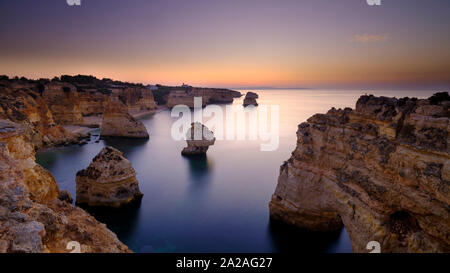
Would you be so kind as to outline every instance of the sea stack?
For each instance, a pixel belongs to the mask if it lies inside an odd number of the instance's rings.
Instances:
[[[250,105],[257,106],[258,106],[258,104],[256,100],[258,98],[258,94],[257,94],[253,92],[247,92],[247,93],[244,99],[243,106],[245,107]]]
[[[126,159],[120,151],[112,147],[108,146],[101,150],[99,154],[95,156],[91,164],[85,169],[78,172],[76,176],[76,200],[77,204],[86,204],[90,206],[100,206],[119,207],[123,205],[139,199],[143,196],[139,189],[138,182],[136,178],[136,173],[130,162]]]
[[[188,131],[186,137],[187,145],[182,151],[182,155],[205,155],[209,147],[215,143],[215,138],[213,132],[211,131],[205,126],[199,122],[195,122],[191,124],[191,128]]]
[[[149,135],[144,125],[141,121],[137,120],[129,114],[127,107],[119,100],[109,100],[105,105],[102,122],[101,131],[101,138],[110,137],[137,138],[149,138]]]
[[[446,93],[438,93],[428,99],[404,98],[400,99],[383,97],[363,96],[357,101],[356,109],[330,109],[327,114],[316,114],[300,125],[297,132],[297,146],[292,155],[281,167],[276,190],[270,203],[270,214],[272,219],[279,220],[314,231],[326,231],[337,230],[345,226],[351,240],[353,252],[368,252],[366,245],[373,240],[381,244],[381,252],[450,252],[450,150],[449,139],[450,135],[449,116],[450,96]]]

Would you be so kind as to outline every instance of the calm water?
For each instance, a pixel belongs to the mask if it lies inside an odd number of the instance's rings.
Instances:
[[[97,136],[92,136],[90,144],[83,146],[60,147],[38,152],[37,161],[52,172],[61,188],[69,191],[75,198],[75,175],[77,171],[87,167],[95,155],[107,144],[120,149],[132,163],[137,172],[141,190],[144,196],[140,205],[116,210],[111,209],[89,210],[97,219],[107,224],[123,242],[136,252],[279,252],[290,251],[351,252],[351,245],[345,230],[337,234],[311,234],[270,222],[268,204],[276,185],[280,165],[288,158],[295,147],[297,125],[316,113],[323,113],[332,107],[354,107],[356,100],[363,92],[357,91],[284,90],[257,91],[260,96],[259,105],[280,105],[280,148],[273,152],[260,152],[260,141],[218,141],[209,149],[207,157],[190,159],[182,157],[180,153],[186,142],[172,140],[170,132],[173,121],[169,111],[163,111],[142,119],[150,134],[150,139],[145,141],[129,140],[109,140],[96,143]],[[401,97],[408,96],[427,97],[434,93],[426,91],[377,91],[372,94]],[[242,105],[242,99],[237,99],[233,104]],[[93,133],[98,135],[98,130]]]

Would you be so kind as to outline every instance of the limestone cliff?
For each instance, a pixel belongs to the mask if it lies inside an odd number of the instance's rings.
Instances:
[[[77,140],[76,136],[69,133],[62,127],[54,122],[53,116],[46,103],[42,98],[36,85],[32,84],[12,82],[12,83],[7,82],[0,87],[0,118],[9,120],[21,124],[23,128],[27,140],[37,148],[44,146],[49,146],[73,142]]]
[[[106,206],[119,207],[139,199],[143,196],[139,189],[138,182],[136,178],[136,173],[130,162],[126,159],[120,151],[112,147],[107,146],[101,150],[97,156],[93,160],[87,169],[79,171],[76,176],[76,188],[77,194],[76,196],[77,204],[86,204],[90,206]]]
[[[167,105],[170,109],[176,105],[186,105],[192,108],[194,107],[194,97],[202,97],[202,106],[215,103],[232,103],[233,99],[241,96],[240,92],[227,89],[210,88],[206,88],[188,87],[182,88],[173,88],[168,96]]]
[[[102,121],[101,132],[101,137],[114,137],[137,138],[148,138],[149,136],[144,124],[140,121],[134,118],[129,114],[128,109],[122,102],[118,101],[110,100],[105,105]]]
[[[83,116],[100,115],[104,112],[105,104],[112,99],[117,100],[117,99],[121,100],[128,109],[131,114],[138,113],[144,111],[150,111],[155,110],[157,106],[154,100],[152,92],[150,89],[141,87],[123,87],[119,88],[111,88],[110,92],[103,92],[97,89],[90,89],[86,90],[82,89],[78,92],[81,112]]]
[[[107,229],[105,225],[100,223],[83,210],[55,198],[58,196],[58,188],[52,175],[34,162],[34,152],[32,146],[24,141],[23,126],[4,120],[0,120],[0,253],[8,252],[17,253],[60,252],[70,252],[67,248],[69,242],[74,241],[80,244],[81,252],[130,252],[130,250],[117,239],[116,235]]]
[[[83,119],[80,107],[80,104],[76,87],[68,83],[61,82],[55,81],[46,84],[42,95],[48,106],[53,115],[54,120],[59,124],[83,124]]]
[[[120,100],[127,106],[128,110],[131,114],[138,113],[142,111],[148,111],[155,110],[157,107],[151,90],[147,88],[132,87],[128,87],[119,91],[118,95]]]
[[[306,122],[299,125],[297,146],[290,159],[281,166],[278,185],[270,203],[271,219],[280,220],[304,228],[317,231],[335,230],[345,226],[349,234],[354,252],[367,252],[366,246],[369,241],[378,241],[381,245],[381,252],[450,252],[450,195],[449,110],[450,102],[448,93],[440,93],[428,99],[402,99],[368,96],[363,96],[358,100],[355,111],[349,108],[341,110],[332,109],[326,114],[316,114]]]

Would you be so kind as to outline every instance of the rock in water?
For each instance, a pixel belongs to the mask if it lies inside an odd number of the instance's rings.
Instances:
[[[205,155],[209,147],[215,143],[215,138],[213,132],[209,130],[206,126],[198,122],[196,122],[191,124],[191,128],[187,131],[186,139],[188,146],[182,150],[182,155]]]
[[[253,92],[247,92],[247,93],[244,100],[243,105],[244,107],[250,105],[258,106],[258,104],[256,100],[259,97],[258,94],[257,94]]]
[[[66,253],[70,251],[67,247],[70,241],[75,241],[79,243],[81,252],[131,252],[124,244],[119,241],[116,235],[107,229],[105,225],[99,222],[83,210],[56,198],[59,192],[58,187],[52,175],[47,171],[35,163],[35,155],[31,143],[25,142],[25,137],[22,126],[8,121],[0,120],[0,253],[8,252],[19,253],[53,252]]]
[[[270,203],[271,218],[289,223],[304,228],[317,231],[335,230],[345,226],[351,240],[354,252],[368,252],[366,246],[372,240],[380,243],[382,252],[450,252],[450,195],[449,110],[450,102],[448,94],[438,94],[428,99],[402,99],[368,96],[361,96],[356,105],[356,111],[349,108],[342,110],[331,109],[327,114],[317,114],[300,124],[297,133],[297,146],[290,159],[281,166],[277,187]]]
[[[101,130],[101,137],[113,137],[136,138],[149,138],[149,135],[144,125],[141,121],[137,120],[129,114],[126,106],[120,101],[111,100],[106,103],[105,108],[103,115]]]
[[[90,206],[106,206],[119,207],[142,197],[143,195],[140,191],[136,177],[136,173],[131,164],[123,155],[120,151],[112,147],[107,146],[101,150],[99,154],[95,157],[87,169],[79,171],[76,176],[76,200],[77,204],[86,204]]]

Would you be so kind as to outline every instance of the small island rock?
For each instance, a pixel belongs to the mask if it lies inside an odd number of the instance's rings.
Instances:
[[[95,157],[87,169],[79,171],[76,176],[76,200],[77,204],[86,204],[90,206],[105,206],[118,207],[129,203],[142,197],[136,177],[136,173],[130,162],[126,159],[120,151],[112,147],[108,146],[101,150],[99,154]]]
[[[247,93],[244,100],[243,105],[244,107],[247,106],[251,105],[258,106],[258,104],[256,100],[259,97],[258,94],[257,94],[253,92],[247,92]]]
[[[186,139],[188,146],[182,150],[182,155],[205,155],[209,147],[215,143],[215,138],[213,132],[209,130],[206,126],[198,122],[191,123],[191,128],[187,131]]]

